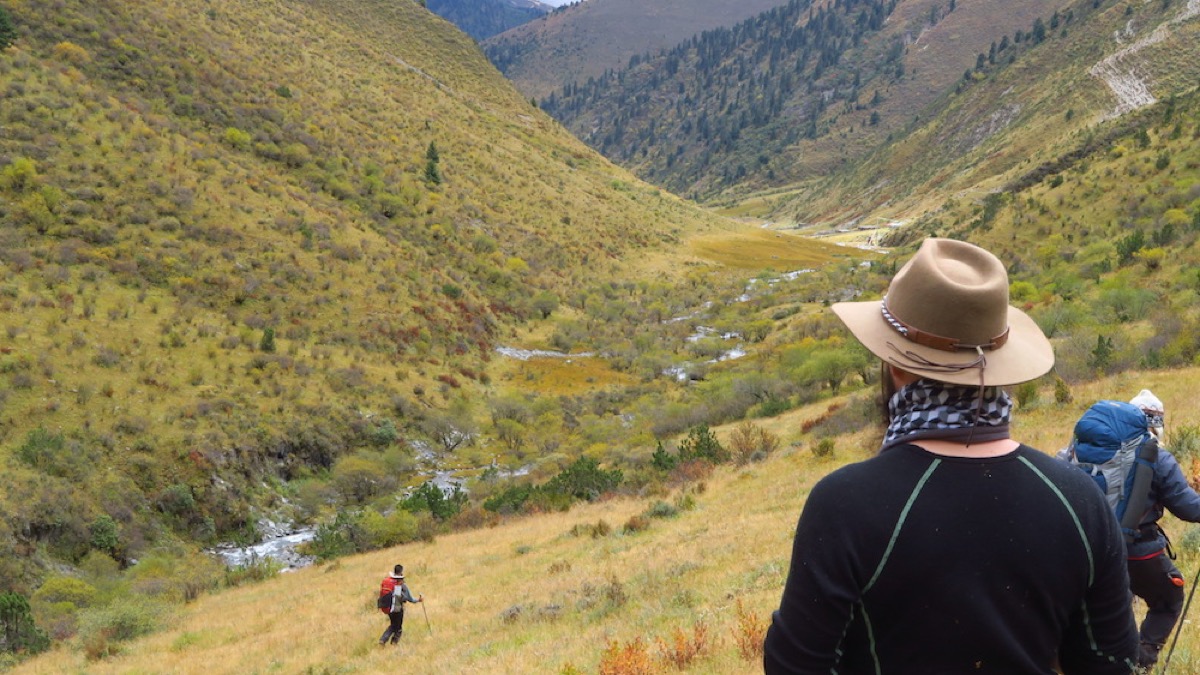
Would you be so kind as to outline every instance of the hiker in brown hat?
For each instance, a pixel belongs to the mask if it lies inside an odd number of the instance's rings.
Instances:
[[[1039,378],[1053,366],[1053,348],[1031,318],[1009,304],[1006,268],[993,254],[971,244],[947,239],[928,239],[893,279],[884,300],[835,304],[832,309],[861,343],[882,361],[882,385],[888,412],[887,429],[879,455],[832,472],[812,487],[797,526],[788,578],[765,640],[764,666],[767,673],[1084,673],[1091,675],[1132,672],[1137,646],[1121,533],[1109,507],[1089,476],[1009,437],[1011,401],[1003,387]]]
[[[403,565],[397,564],[389,575],[385,577],[381,584],[379,607],[382,611],[388,614],[390,624],[379,639],[380,647],[390,643],[396,645],[402,635],[404,616],[404,603],[416,603],[423,602],[423,594],[414,599],[405,581]]]

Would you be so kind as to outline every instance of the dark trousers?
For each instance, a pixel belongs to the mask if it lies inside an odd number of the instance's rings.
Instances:
[[[1182,575],[1167,555],[1161,554],[1149,559],[1128,561],[1131,592],[1146,602],[1148,609],[1140,628],[1139,666],[1152,666],[1156,663],[1159,652],[1167,641],[1181,613],[1184,602],[1184,590],[1182,584],[1173,580],[1182,580]]]
[[[389,626],[382,635],[379,641],[381,645],[386,643],[390,640],[391,644],[397,644],[401,636],[404,617],[403,608],[398,611],[389,613]]]

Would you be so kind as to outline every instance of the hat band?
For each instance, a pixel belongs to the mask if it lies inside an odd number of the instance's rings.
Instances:
[[[943,351],[952,352],[962,350],[988,349],[993,350],[998,349],[1006,343],[1009,335],[1009,327],[1006,327],[1003,333],[993,338],[987,343],[977,345],[964,343],[956,338],[944,337],[918,329],[905,323],[893,315],[888,309],[885,296],[881,304],[881,308],[884,319],[891,327],[907,339],[918,344]]]

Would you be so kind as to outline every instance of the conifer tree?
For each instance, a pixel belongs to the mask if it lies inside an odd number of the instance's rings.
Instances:
[[[13,44],[17,37],[17,33],[11,19],[10,15],[4,7],[0,7],[0,52]]]

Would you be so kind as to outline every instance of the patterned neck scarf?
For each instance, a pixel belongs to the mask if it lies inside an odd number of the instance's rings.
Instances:
[[[1012,403],[1010,397],[999,387],[982,387],[949,384],[927,379],[921,379],[902,388],[893,395],[888,403],[891,418],[881,451],[919,439],[936,439],[969,444],[1008,438]]]

